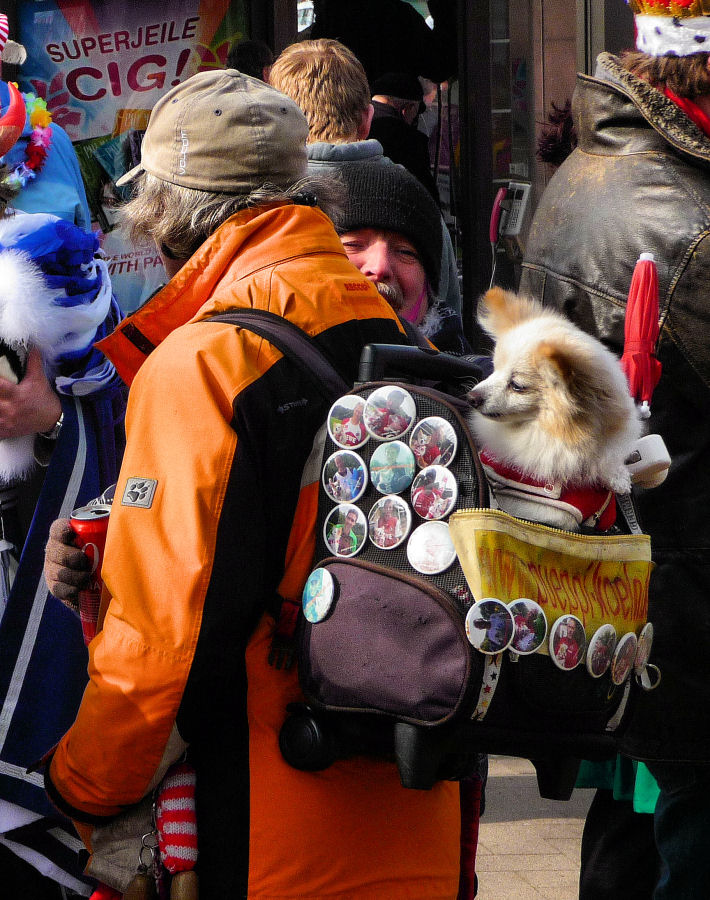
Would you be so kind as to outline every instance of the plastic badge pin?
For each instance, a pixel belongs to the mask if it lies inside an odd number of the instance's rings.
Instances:
[[[544,643],[547,633],[547,620],[543,609],[537,602],[526,598],[519,598],[508,605],[514,621],[514,633],[509,649],[517,655],[528,655],[537,651]]]
[[[509,608],[501,601],[496,598],[485,598],[473,605],[466,615],[465,624],[466,634],[471,645],[484,654],[493,656],[508,648],[515,633],[515,624],[513,616]]]
[[[368,524],[364,514],[358,507],[351,504],[338,504],[326,518],[323,531],[323,536],[327,545],[336,556],[345,557],[353,556],[360,552],[364,544],[368,531]]]
[[[365,402],[362,398],[355,395],[347,395],[338,399],[333,405],[328,413],[327,426],[328,432],[332,440],[339,446],[346,449],[355,449],[366,443],[370,436],[365,428],[363,417],[365,406]]]
[[[306,620],[312,624],[316,624],[323,621],[329,615],[335,599],[336,585],[332,575],[327,569],[320,567],[312,571],[304,587],[302,598],[303,611]]]
[[[334,502],[355,501],[361,497],[365,490],[368,481],[367,468],[362,458],[356,452],[340,450],[334,453],[327,459],[323,469],[322,480],[324,490]]]
[[[423,523],[413,531],[407,543],[407,557],[410,564],[417,572],[426,575],[436,574],[444,571],[450,567],[456,558],[456,551],[450,536],[449,527],[446,523],[435,521]]]
[[[589,642],[586,659],[586,669],[593,678],[600,678],[610,667],[617,640],[616,630],[612,624],[608,623],[598,628]]]
[[[415,426],[409,439],[409,443],[420,468],[425,468],[430,465],[438,465],[447,466],[453,461],[457,448],[457,438],[453,427],[446,419],[436,416],[432,416],[420,420]]]
[[[553,661],[557,667],[563,670],[572,670],[582,662],[586,646],[586,637],[583,623],[576,617],[571,615],[567,615],[558,619],[551,628],[549,640],[549,650]]]
[[[425,519],[431,520],[442,519],[450,513],[456,503],[458,496],[458,486],[454,474],[444,466],[432,465],[420,471],[414,480],[411,492],[412,504],[418,515]]]
[[[370,477],[376,490],[383,494],[399,494],[410,486],[414,477],[416,466],[413,452],[406,444],[401,441],[396,440],[377,447],[373,453],[370,462]]]
[[[382,498],[374,504],[368,515],[370,539],[374,545],[381,549],[392,549],[400,545],[408,535],[411,528],[412,514],[406,502],[401,498],[395,495],[389,495]]]
[[[633,668],[638,644],[637,638],[634,633],[629,632],[621,637],[618,643],[613,656],[611,666],[611,674],[612,682],[616,685],[621,685],[627,679]]]
[[[377,440],[391,440],[400,438],[409,430],[416,416],[416,404],[410,393],[397,385],[389,385],[373,391],[366,402],[364,414],[364,420],[367,431]]]

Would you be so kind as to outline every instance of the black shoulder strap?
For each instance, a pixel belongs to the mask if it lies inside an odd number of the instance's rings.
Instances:
[[[269,341],[306,374],[326,397],[332,400],[349,392],[352,386],[346,382],[326,358],[309,335],[296,325],[283,317],[265,310],[246,308],[241,310],[216,315],[201,321],[215,321],[229,323],[246,329],[259,335]]]
[[[264,310],[247,308],[216,315],[200,321],[214,321],[228,323],[258,334],[278,349],[304,373],[329,403],[349,392],[351,387],[339,374],[308,335],[299,327],[282,317]],[[269,655],[269,663],[275,667],[289,669],[293,662],[295,646],[294,637],[300,606],[275,594],[264,599],[265,606],[277,623]]]

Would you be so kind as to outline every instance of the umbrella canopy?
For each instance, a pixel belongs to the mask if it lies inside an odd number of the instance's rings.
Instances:
[[[629,291],[625,317],[625,339],[621,365],[627,377],[631,394],[645,417],[650,416],[650,401],[661,374],[661,365],[654,354],[659,332],[659,306],[657,270],[653,254],[642,253],[635,266]]]

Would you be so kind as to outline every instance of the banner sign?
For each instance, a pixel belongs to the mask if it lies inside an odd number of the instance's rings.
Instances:
[[[650,539],[645,535],[598,536],[573,534],[518,520],[499,510],[463,510],[452,515],[449,522],[451,536],[469,586],[476,600],[495,598],[507,604],[522,597],[535,601],[544,609],[550,627],[559,617],[571,614],[581,619],[588,637],[604,623],[614,624],[618,634],[634,631],[647,621],[648,591],[651,570]]]
[[[155,248],[129,245],[117,228],[116,206],[129,195],[127,189],[117,190],[113,182],[139,160],[140,142],[153,106],[161,95],[197,71],[224,67],[230,45],[248,34],[247,0],[174,0],[169,4],[154,0],[132,3],[109,0],[27,0],[17,3],[18,33],[11,36],[25,46],[29,57],[20,70],[20,88],[44,98],[55,122],[67,131],[74,144],[80,163],[95,229],[100,232],[117,298],[125,312],[134,311],[166,278]]]

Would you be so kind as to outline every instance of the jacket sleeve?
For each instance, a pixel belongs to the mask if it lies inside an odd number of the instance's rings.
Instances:
[[[698,235],[688,248],[679,271],[679,276],[673,288],[667,310],[661,310],[664,321],[664,340],[671,339],[677,344],[706,389],[710,389],[710,357],[707,337],[710,330],[710,305],[708,301],[708,290],[710,286],[710,234],[705,231]],[[694,389],[688,385],[689,392]]]
[[[232,401],[241,388],[257,378],[258,338],[230,327],[212,324],[179,328],[146,360],[131,388],[127,417],[127,445],[111,515],[102,574],[111,598],[101,631],[90,646],[89,680],[75,723],[58,746],[46,773],[47,792],[58,807],[76,820],[97,823],[141,799],[183,745],[174,727],[193,658],[215,559],[217,536],[226,489],[235,458],[237,439],[232,423]]]

